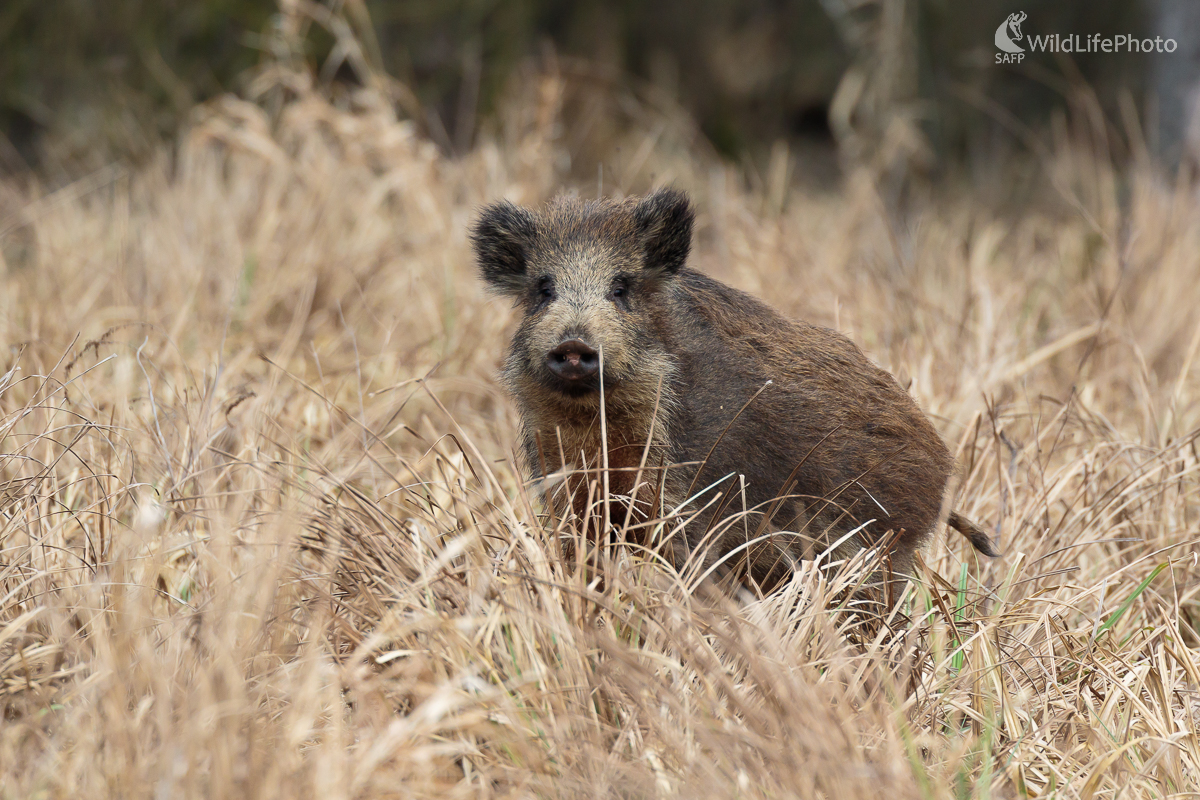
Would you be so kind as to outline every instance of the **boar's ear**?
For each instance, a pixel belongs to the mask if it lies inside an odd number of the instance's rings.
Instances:
[[[518,294],[525,285],[528,253],[536,235],[536,226],[531,212],[502,200],[485,208],[472,230],[471,237],[481,275],[490,286],[504,294]]]
[[[684,193],[671,188],[659,190],[640,201],[635,207],[633,212],[643,243],[646,270],[672,276],[682,268],[689,253],[694,216],[690,202]]]

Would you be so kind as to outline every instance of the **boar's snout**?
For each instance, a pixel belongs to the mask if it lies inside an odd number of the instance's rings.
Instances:
[[[573,338],[564,341],[547,353],[547,364],[551,371],[560,378],[568,382],[584,381],[597,375],[599,368],[598,353],[582,339]]]

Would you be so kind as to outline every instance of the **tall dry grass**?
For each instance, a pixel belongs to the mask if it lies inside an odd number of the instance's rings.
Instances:
[[[370,90],[333,105],[292,74],[265,104],[226,98],[205,109],[176,151],[135,172],[115,168],[56,191],[0,183],[0,453],[0,794],[4,797],[1194,797],[1200,776],[1200,567],[1197,563],[1200,201],[1141,162],[1119,172],[1097,154],[1087,127],[1059,126],[1031,172],[998,167],[989,180],[1009,183],[1005,207],[988,188],[948,189],[900,214],[886,211],[868,177],[851,177],[841,192],[815,196],[788,187],[786,150],[753,190],[733,170],[681,150],[658,128],[625,143],[603,191],[619,194],[669,182],[693,192],[700,214],[694,264],[792,314],[844,330],[910,386],[961,460],[957,507],[996,528],[1004,558],[982,564],[959,537],[939,533],[895,617],[865,640],[834,607],[864,564],[831,571],[807,565],[780,593],[764,598],[714,596],[662,564],[618,546],[571,558],[542,519],[514,462],[515,414],[494,380],[512,314],[475,279],[466,231],[479,204],[498,197],[538,204],[570,180],[572,164],[558,115],[566,87],[552,73],[531,78],[492,137],[460,160],[444,158]]]

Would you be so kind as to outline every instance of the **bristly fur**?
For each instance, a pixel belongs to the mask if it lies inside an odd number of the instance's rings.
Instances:
[[[843,538],[838,557],[889,540],[887,559],[895,572],[906,573],[936,523],[952,465],[950,453],[922,412],[890,374],[872,364],[856,345],[836,331],[786,319],[756,299],[686,267],[695,215],[685,194],[667,188],[640,200],[585,202],[561,197],[537,214],[503,202],[485,208],[473,234],[481,274],[495,288],[515,298],[524,315],[510,345],[503,375],[522,415],[524,456],[534,479],[582,469],[594,480],[606,466],[610,497],[638,497],[641,517],[664,512],[700,493],[692,508],[704,508],[671,556],[682,559],[704,542],[715,543],[706,557],[711,561],[736,551],[744,571],[764,585],[784,579],[797,559],[812,558]],[[549,365],[549,351],[568,339],[580,339],[599,352],[602,368],[588,381],[563,381]],[[563,480],[549,498],[552,508],[586,517],[587,480]],[[984,532],[955,513],[948,520],[984,555],[995,555]],[[601,384],[608,440],[600,437]],[[644,507],[651,495],[660,500],[656,509]],[[639,466],[643,486],[634,485]]]

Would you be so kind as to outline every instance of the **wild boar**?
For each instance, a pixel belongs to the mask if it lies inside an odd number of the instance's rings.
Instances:
[[[915,402],[890,374],[872,363],[850,339],[831,329],[786,319],[758,299],[687,267],[695,215],[686,195],[666,188],[644,198],[624,201],[558,199],[538,213],[502,201],[485,207],[471,234],[481,276],[493,289],[514,299],[523,316],[509,346],[503,374],[523,420],[523,452],[531,477],[544,480],[551,508],[587,519],[589,498],[602,493],[610,529],[647,530],[641,523],[674,513],[687,520],[667,552],[678,563],[696,553],[768,588],[789,575],[795,561],[829,551],[838,558],[883,543],[887,570],[905,575],[937,523],[953,465],[950,452]],[[947,521],[985,555],[995,555],[984,531],[953,512]]]

